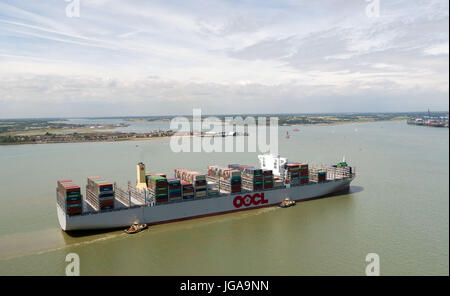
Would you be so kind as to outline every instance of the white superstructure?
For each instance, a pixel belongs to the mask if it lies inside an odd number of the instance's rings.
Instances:
[[[285,173],[285,165],[288,161],[287,158],[283,158],[278,154],[279,155],[268,154],[264,154],[262,155],[258,155],[258,158],[260,162],[260,166],[262,170],[263,169],[272,170],[272,171],[274,175],[284,177]]]

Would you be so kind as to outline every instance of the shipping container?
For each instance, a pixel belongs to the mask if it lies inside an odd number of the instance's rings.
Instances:
[[[115,203],[115,194],[114,185],[103,178],[98,176],[87,178],[86,193],[85,201],[95,210],[98,211],[104,211],[114,209]]]
[[[77,215],[82,213],[82,199],[81,190],[79,186],[75,184],[72,180],[67,179],[57,180],[57,199],[59,199],[58,205],[59,204],[61,205],[68,215]]]

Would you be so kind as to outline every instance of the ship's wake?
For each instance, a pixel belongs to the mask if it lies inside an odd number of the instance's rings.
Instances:
[[[42,255],[47,253],[61,251],[61,250],[75,248],[100,242],[126,236],[126,234],[122,232],[103,234],[99,237],[90,237],[81,241],[80,238],[73,238],[59,230],[53,231],[42,231],[27,233],[23,233],[16,235],[9,235],[0,239],[4,242],[8,242],[9,243],[0,244],[0,260],[9,260],[21,257],[35,255]],[[14,246],[20,245],[27,246],[19,250]]]

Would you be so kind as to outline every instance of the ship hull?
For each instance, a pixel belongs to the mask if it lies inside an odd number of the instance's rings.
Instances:
[[[91,213],[75,216],[69,216],[57,205],[58,218],[61,228],[65,231],[92,230],[110,229],[126,227],[134,223],[158,224],[223,214],[278,205],[283,200],[287,197],[296,201],[304,201],[327,196],[340,191],[348,189],[353,178],[347,178],[320,183],[312,183],[284,188],[217,196],[186,201],[171,202],[153,206],[140,206],[104,212]]]

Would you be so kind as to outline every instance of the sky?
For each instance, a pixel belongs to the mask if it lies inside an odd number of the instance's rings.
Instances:
[[[195,0],[189,1],[173,0],[0,0],[0,118],[45,117],[126,116],[191,114],[193,108],[201,108],[204,114],[368,112],[394,112],[434,110],[447,111],[449,104],[449,0],[329,0],[325,1],[275,0]]]

